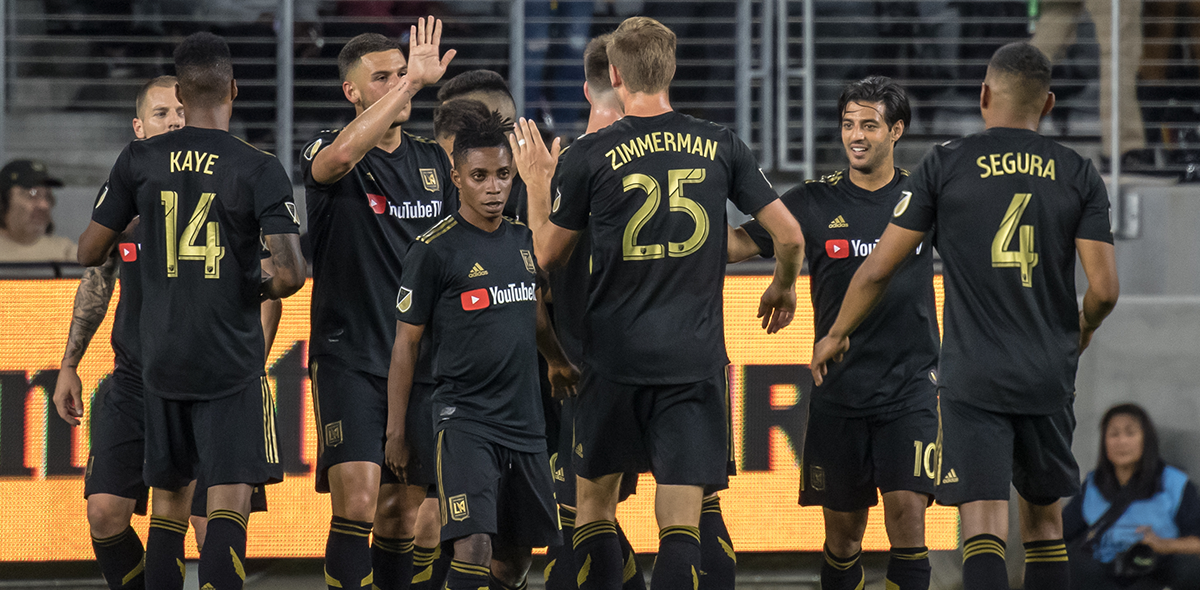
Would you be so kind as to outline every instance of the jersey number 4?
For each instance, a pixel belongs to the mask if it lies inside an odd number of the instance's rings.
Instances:
[[[991,251],[992,266],[996,268],[1019,268],[1023,287],[1032,287],[1031,270],[1038,264],[1039,258],[1034,249],[1034,225],[1017,226],[1032,197],[1030,193],[1015,193],[999,228],[993,239]],[[1019,229],[1019,242],[1018,249],[1013,251],[1008,248]]]
[[[219,262],[225,254],[225,248],[220,245],[219,236],[219,224],[215,220],[205,223],[216,193],[202,193],[198,203],[181,235],[177,240],[178,226],[178,194],[171,191],[161,191],[161,199],[165,212],[167,276],[173,278],[178,276],[178,260],[204,260],[205,279],[220,279]],[[206,231],[204,246],[195,244],[203,225]]]
[[[661,259],[666,256],[683,257],[692,254],[702,246],[709,234],[709,216],[699,203],[683,196],[684,184],[698,184],[704,181],[706,176],[705,168],[692,169],[676,169],[668,171],[668,201],[671,212],[680,212],[688,214],[694,223],[693,233],[684,242],[669,242],[665,244],[639,244],[638,239],[640,232],[659,208],[661,197],[660,183],[652,177],[644,174],[633,174],[623,177],[623,191],[642,190],[646,195],[646,199],[627,224],[623,236],[623,259],[628,261]]]

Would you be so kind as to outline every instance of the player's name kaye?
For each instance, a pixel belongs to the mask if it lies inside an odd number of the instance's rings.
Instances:
[[[443,205],[442,201],[407,201],[397,204],[389,202],[386,197],[371,193],[367,193],[368,201],[371,208],[376,214],[388,214],[399,219],[416,219],[440,217]]]

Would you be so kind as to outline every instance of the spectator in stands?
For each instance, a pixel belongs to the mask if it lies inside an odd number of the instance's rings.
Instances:
[[[64,183],[49,175],[43,163],[29,160],[13,160],[0,169],[0,262],[75,262],[77,245],[68,238],[52,235],[53,227],[51,212],[55,203],[52,187],[61,187]]]
[[[1101,438],[1099,457],[1095,470],[1087,475],[1082,493],[1072,499],[1064,510],[1064,537],[1070,549],[1071,585],[1073,589],[1102,590],[1121,588],[1162,589],[1200,588],[1200,497],[1195,486],[1181,470],[1165,464],[1160,458],[1158,440],[1154,426],[1144,409],[1135,404],[1127,403],[1111,407],[1100,422]]]

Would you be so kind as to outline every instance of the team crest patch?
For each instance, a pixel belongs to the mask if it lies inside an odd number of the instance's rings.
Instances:
[[[440,187],[436,171],[436,169],[424,168],[419,169],[424,187],[427,191],[434,192],[438,192]]]
[[[521,249],[520,252],[526,268],[528,272],[532,274],[536,274],[536,267],[532,255],[532,253],[528,250]]]
[[[323,139],[316,139],[304,150],[303,155],[305,159],[311,161],[319,150],[323,142]]]
[[[404,313],[408,311],[411,307],[412,299],[412,290],[405,287],[401,287],[398,292],[396,308],[399,312]]]
[[[910,191],[902,191],[902,198],[894,208],[893,217],[899,217],[905,213],[909,204],[912,194]]]
[[[343,442],[343,434],[342,423],[341,420],[325,425],[325,446],[335,447],[339,445]]]
[[[469,518],[469,513],[467,497],[464,493],[448,498],[450,517],[456,521],[462,521]]]
[[[825,475],[822,467],[814,465],[811,469],[810,478],[810,482],[811,486],[814,491],[823,491],[825,488]]]

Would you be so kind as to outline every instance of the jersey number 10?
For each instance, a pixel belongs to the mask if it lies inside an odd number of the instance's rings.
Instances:
[[[1018,230],[1018,224],[1032,197],[1030,193],[1015,194],[993,239],[991,251],[992,266],[996,268],[1016,267],[1020,269],[1021,279],[1023,287],[1032,287],[1031,270],[1038,264],[1039,258],[1034,249],[1034,225],[1019,225],[1019,245],[1016,251],[1007,250]]]
[[[178,260],[204,260],[206,279],[220,279],[219,263],[225,253],[225,248],[219,244],[219,224],[215,220],[205,223],[216,193],[202,193],[199,201],[181,236],[177,237],[178,194],[171,191],[161,191],[161,201],[165,210],[166,260],[168,277],[173,278],[178,277]],[[206,229],[205,242],[203,246],[195,244],[202,226]]]
[[[646,193],[646,199],[627,224],[624,231],[622,246],[624,260],[650,260],[671,257],[683,257],[692,254],[703,245],[709,235],[709,217],[704,208],[697,202],[683,196],[683,185],[688,184],[699,184],[705,180],[706,170],[702,168],[692,169],[676,169],[668,171],[668,201],[671,212],[680,212],[688,214],[694,223],[693,233],[684,242],[669,242],[665,244],[648,244],[642,245],[638,243],[639,233],[658,210],[661,199],[660,183],[654,178],[644,174],[631,174],[622,179],[624,191],[641,190]]]

